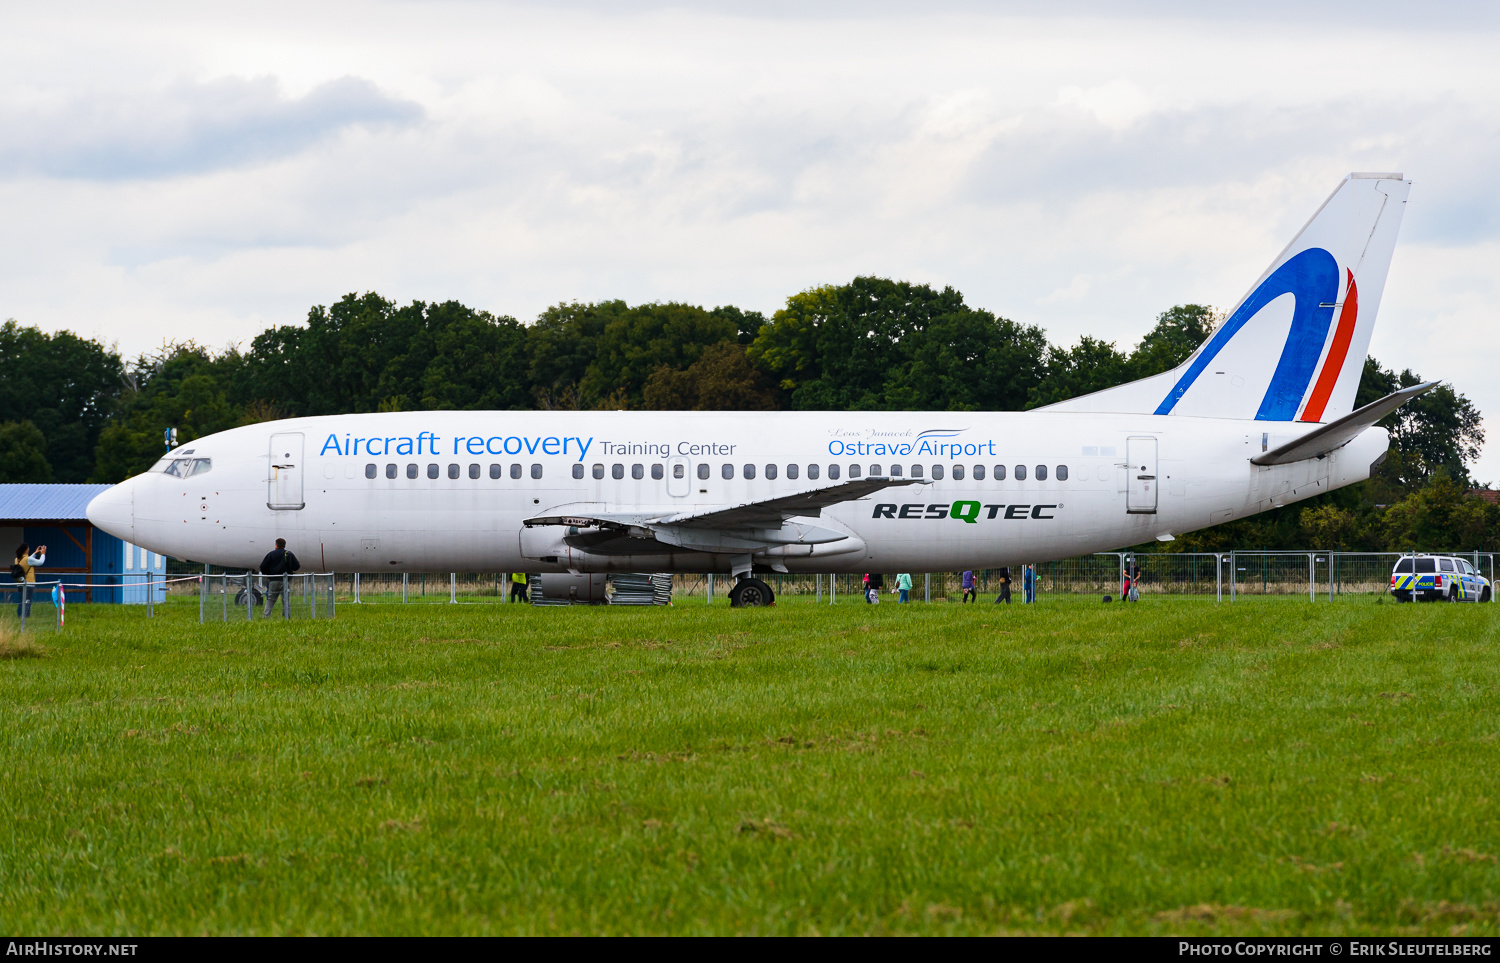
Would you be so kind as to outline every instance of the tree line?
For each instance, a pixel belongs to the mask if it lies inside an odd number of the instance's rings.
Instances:
[[[796,293],[770,317],[732,307],[614,301],[556,304],[529,324],[454,302],[398,304],[371,292],[310,309],[305,324],[271,327],[243,347],[213,351],[193,343],[172,343],[128,361],[107,345],[65,331],[51,334],[8,320],[0,335],[0,481],[115,482],[145,470],[162,455],[164,429],[176,427],[180,443],[240,425],[294,416],[425,409],[890,410],[1025,410],[1166,371],[1183,361],[1223,318],[1209,307],[1184,303],[1161,313],[1147,335],[1129,350],[1089,336],[1069,348],[1050,343],[1044,331],[967,305],[959,291],[870,277]],[[1466,397],[1445,384],[1385,419],[1393,440],[1391,454],[1370,482],[1179,539],[1168,550],[1305,546],[1373,550],[1441,546],[1454,549],[1500,549],[1500,507],[1472,495],[1469,470],[1484,441],[1481,417]],[[1358,404],[1422,381],[1415,372],[1386,370],[1372,358],[1366,360]]]

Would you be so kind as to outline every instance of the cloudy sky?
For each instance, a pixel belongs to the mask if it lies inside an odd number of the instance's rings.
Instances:
[[[1500,213],[1500,5],[1261,1],[1249,14],[1204,14],[1221,6],[1186,2],[798,3],[495,2],[6,4],[0,21],[0,317],[104,338],[131,355],[177,338],[223,347],[356,290],[401,299],[456,300],[528,321],[551,302],[613,298],[737,305],[772,313],[792,292],[869,273],[959,288],[971,304],[1044,328],[1061,343],[1089,333],[1128,347],[1174,302],[1231,306],[1348,170],[1404,171],[1415,183],[1372,349],[1380,360],[1452,382],[1487,410],[1500,410]],[[1498,429],[1477,474],[1500,482]]]

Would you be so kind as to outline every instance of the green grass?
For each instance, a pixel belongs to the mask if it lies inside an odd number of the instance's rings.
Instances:
[[[38,605],[40,656],[1,659],[0,918],[8,932],[69,933],[1432,933],[1500,931],[1497,607],[1375,604],[1365,600],[1149,600],[1133,607],[1072,598],[1027,606],[785,604],[762,612],[689,601],[668,609],[532,609],[521,605],[340,606],[336,622],[198,626],[196,604],[164,606],[152,622],[139,607],[74,606],[65,634],[50,635],[50,610]]]

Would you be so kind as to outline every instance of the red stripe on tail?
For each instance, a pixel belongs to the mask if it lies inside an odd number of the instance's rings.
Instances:
[[[1304,422],[1320,422],[1325,409],[1343,367],[1356,325],[1357,311],[1357,286],[1350,270],[1346,296],[1334,336],[1322,369],[1300,419]]]

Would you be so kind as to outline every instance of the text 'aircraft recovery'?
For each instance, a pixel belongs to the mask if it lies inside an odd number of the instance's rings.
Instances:
[[[1028,412],[774,412],[428,411],[307,417],[247,426],[194,440],[168,453],[154,468],[99,495],[87,509],[90,521],[111,534],[159,553],[230,567],[253,568],[280,536],[319,571],[503,571],[582,574],[614,572],[732,573],[734,602],[771,601],[758,572],[844,573],[976,569],[1062,558],[1171,537],[1291,503],[1366,479],[1387,453],[1388,434],[1374,422],[1433,385],[1416,386],[1354,411],[1353,404],[1410,185],[1401,174],[1353,174],[1346,178],[1210,337],[1180,367],[1142,380]]]

